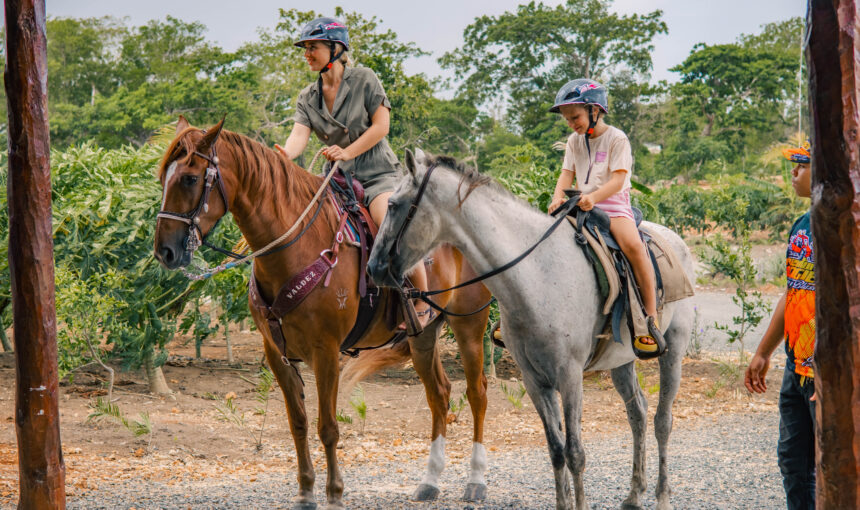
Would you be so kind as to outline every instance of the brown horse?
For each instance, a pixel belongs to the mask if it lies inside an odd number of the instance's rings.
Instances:
[[[268,148],[242,135],[222,130],[222,122],[205,131],[192,127],[180,116],[176,136],[165,153],[158,172],[163,188],[162,210],[155,233],[154,256],[169,270],[189,265],[195,242],[189,247],[189,234],[196,224],[202,237],[206,235],[228,209],[253,251],[262,248],[291,228],[324,181]],[[275,339],[265,316],[252,305],[252,315],[262,335],[264,352],[282,390],[297,454],[299,491],[292,508],[315,509],[313,468],[308,443],[308,419],[304,404],[303,382],[297,369],[286,360],[301,360],[313,370],[319,398],[318,434],[325,448],[327,465],[326,493],[328,508],[342,508],[343,483],[337,460],[336,449],[339,438],[336,408],[339,379],[339,348],[355,322],[358,312],[359,249],[347,243],[342,244],[327,285],[318,285],[296,308],[282,317],[280,331],[284,339]],[[488,310],[470,316],[456,317],[443,314],[417,336],[380,351],[367,362],[374,369],[410,358],[424,385],[432,417],[431,448],[426,475],[414,493],[413,500],[430,500],[438,495],[438,477],[443,468],[447,416],[451,386],[440,361],[436,340],[443,321],[447,322],[454,333],[460,351],[467,382],[467,394],[474,420],[474,428],[471,470],[463,499],[478,500],[487,497],[484,476],[486,457],[483,443],[483,424],[487,403],[482,340],[488,317]],[[304,219],[302,227],[311,224],[300,240],[286,249],[255,258],[253,272],[261,296],[270,304],[285,283],[333,246],[339,226],[336,209],[327,200],[318,217]],[[436,251],[427,267],[430,288],[448,288],[475,275],[458,250],[445,246]],[[477,309],[491,297],[483,285],[474,285],[438,296],[438,303],[453,313],[467,313]],[[353,348],[371,348],[385,344],[396,333],[383,318],[376,317]],[[207,171],[216,177],[206,189]]]

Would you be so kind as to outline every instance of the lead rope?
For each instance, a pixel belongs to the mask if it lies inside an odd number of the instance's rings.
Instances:
[[[322,195],[326,190],[330,181],[339,167],[339,162],[335,162],[315,195],[290,229],[278,238],[274,240],[264,247],[237,260],[227,261],[214,268],[210,268],[194,263],[194,273],[183,268],[183,275],[192,280],[203,280],[221,272],[250,262],[258,256],[265,255],[267,251],[279,244],[295,232]],[[250,247],[243,236],[233,250],[243,254]],[[315,155],[309,167],[312,171],[319,156],[325,148],[321,148]]]

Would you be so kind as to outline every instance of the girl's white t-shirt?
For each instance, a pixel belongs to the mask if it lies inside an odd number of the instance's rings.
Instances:
[[[576,187],[584,193],[589,193],[597,189],[610,180],[612,173],[618,170],[626,171],[625,181],[621,192],[630,188],[633,159],[631,146],[625,133],[619,129],[609,125],[607,130],[601,135],[589,140],[591,153],[590,158],[585,144],[585,136],[574,133],[568,138],[562,168],[576,173]],[[592,169],[588,177],[590,164]]]

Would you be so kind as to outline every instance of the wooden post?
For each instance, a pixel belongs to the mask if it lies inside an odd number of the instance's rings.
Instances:
[[[857,0],[809,0],[807,21],[809,37],[807,51],[812,141],[812,228],[815,250],[816,308],[815,385],[817,394],[816,503],[818,509],[860,508],[860,492],[858,488],[860,468],[860,146],[860,36]]]
[[[65,509],[65,471],[60,442],[58,399],[57,354],[54,284],[47,92],[46,24],[44,0],[5,0],[6,56],[5,81],[8,110],[9,167],[8,192],[9,216],[9,259],[12,287],[14,336],[16,363],[16,427],[18,446],[20,509]]]

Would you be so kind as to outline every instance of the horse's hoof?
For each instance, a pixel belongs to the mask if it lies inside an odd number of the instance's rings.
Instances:
[[[337,503],[329,503],[325,506],[325,510],[343,510],[346,508],[344,504],[345,503],[339,502]]]
[[[626,501],[622,503],[621,509],[624,510],[642,510],[643,507],[639,504],[635,504]]]
[[[464,493],[463,500],[471,502],[482,501],[486,499],[487,493],[487,485],[482,483],[468,483]]]
[[[297,501],[292,505],[292,510],[316,510],[317,506],[316,502],[308,501]]]
[[[426,484],[421,484],[415,491],[412,496],[412,501],[431,501],[436,499],[440,493],[438,487]]]

